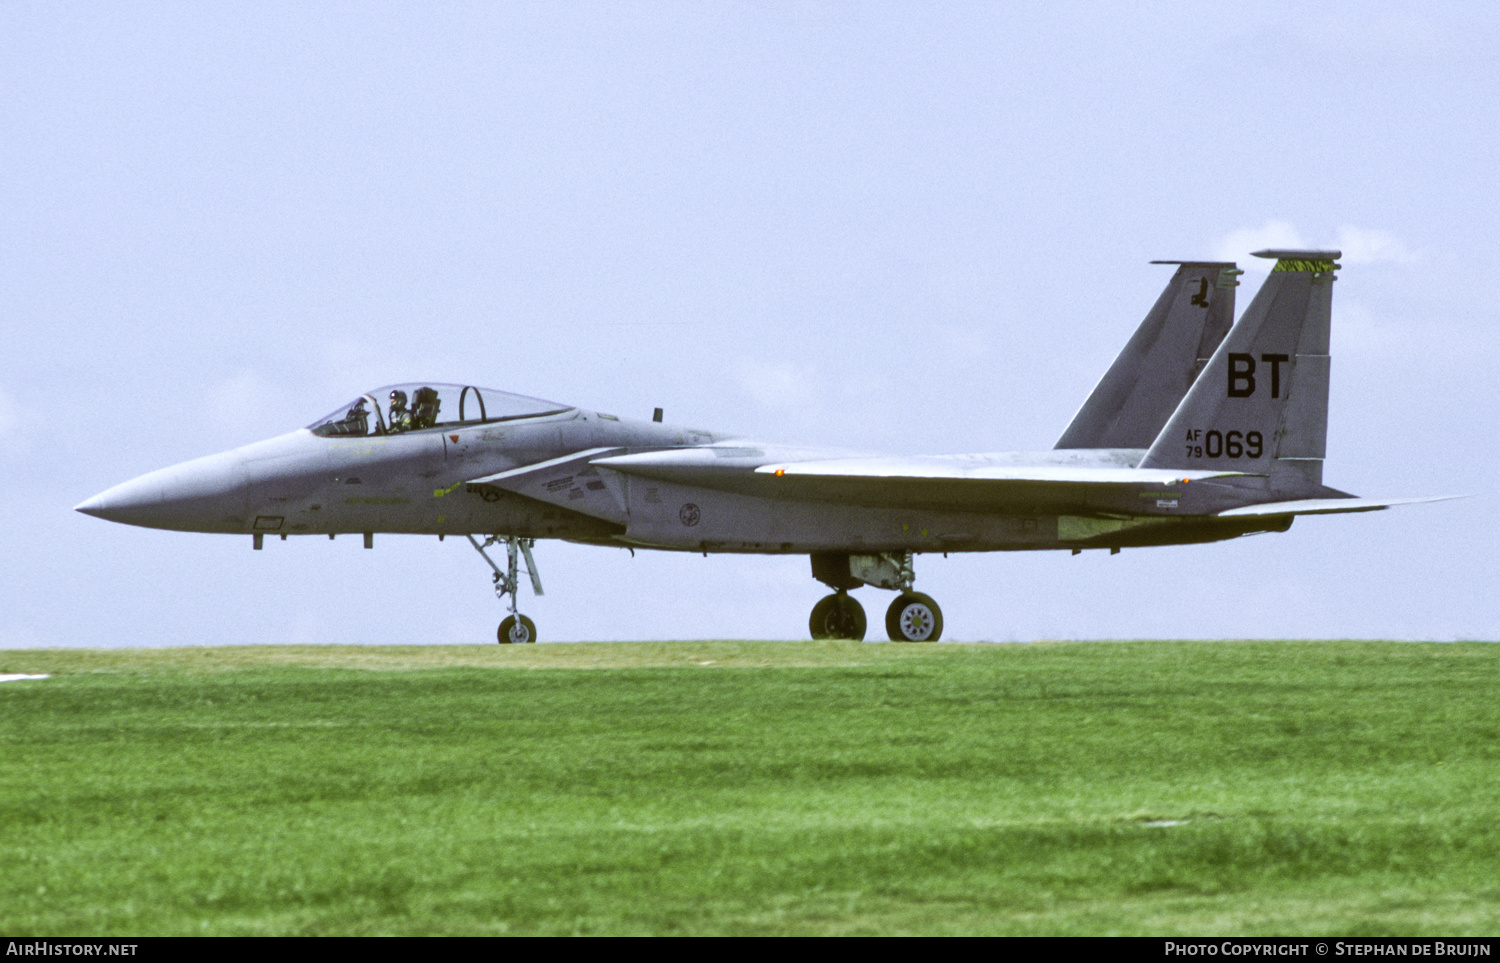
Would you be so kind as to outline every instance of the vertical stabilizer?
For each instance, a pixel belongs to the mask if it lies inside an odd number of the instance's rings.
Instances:
[[[1151,447],[1140,467],[1224,470],[1269,475],[1277,488],[1320,486],[1326,446],[1331,292],[1340,251],[1257,251],[1254,255],[1278,260],[1239,323],[1235,324]]]
[[[1232,262],[1151,262],[1180,265],[1149,313],[1074,418],[1054,447],[1060,449],[1097,448],[1149,448],[1233,323],[1238,270]]]

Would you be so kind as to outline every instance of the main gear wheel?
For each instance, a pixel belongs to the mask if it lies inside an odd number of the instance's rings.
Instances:
[[[816,640],[838,639],[863,640],[867,627],[867,620],[863,608],[858,601],[843,592],[839,592],[821,599],[813,608],[810,620],[811,635]]]
[[[890,641],[903,642],[935,642],[940,638],[943,627],[943,618],[940,608],[930,596],[916,592],[904,592],[893,601],[886,615],[886,627]]]

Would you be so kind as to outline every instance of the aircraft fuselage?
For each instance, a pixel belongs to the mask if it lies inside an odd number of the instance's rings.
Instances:
[[[160,470],[110,489],[78,507],[85,513],[130,524],[184,531],[281,536],[386,533],[430,535],[498,534],[538,539],[554,538],[668,550],[753,553],[993,551],[1184,543],[1235,537],[1250,531],[1284,530],[1285,524],[1204,519],[1216,510],[1256,500],[1253,485],[1219,482],[1137,485],[1126,490],[1063,492],[1052,486],[1020,498],[1027,511],[971,511],[941,504],[897,508],[859,504],[859,493],[794,499],[777,490],[783,479],[746,473],[745,468],[800,457],[847,457],[850,453],[758,444],[716,433],[572,410],[537,418],[361,437],[319,437],[306,429]],[[616,454],[697,448],[713,460],[695,474],[709,485],[565,462],[536,476],[537,498],[473,480],[589,451],[591,460]],[[961,456],[966,465],[1052,462],[1069,466],[1134,467],[1145,451],[1116,449]]]
[[[933,641],[942,636],[942,612],[932,598],[914,590],[914,556],[919,553],[1120,548],[1208,542],[1289,528],[1296,515],[1372,511],[1419,499],[1358,498],[1322,485],[1327,427],[1330,304],[1338,251],[1261,251],[1277,262],[1244,315],[1231,325],[1238,268],[1222,262],[1181,262],[1154,307],[1051,451],[911,457],[790,446],[675,426],[638,421],[470,385],[404,383],[363,395],[303,430],[140,476],[77,506],[83,513],[146,527],[252,535],[256,549],[269,536],[363,534],[369,547],[376,533],[467,536],[494,569],[496,591],[512,601],[499,641],[535,641],[535,626],[514,607],[522,559],[540,593],[530,548],[536,538],[706,553],[808,554],[814,576],[835,591],[814,606],[809,625],[814,638],[864,638],[867,618],[849,591],[867,585],[900,591],[885,617],[892,640]],[[508,555],[504,570],[485,551],[503,541]]]

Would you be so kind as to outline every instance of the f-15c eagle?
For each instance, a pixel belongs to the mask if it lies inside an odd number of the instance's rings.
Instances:
[[[914,557],[925,552],[1110,549],[1208,542],[1288,529],[1297,515],[1368,511],[1436,498],[1364,499],[1323,485],[1329,378],[1330,304],[1339,251],[1256,251],[1277,262],[1241,319],[1234,323],[1235,264],[1176,261],[1177,270],[1138,329],[1051,451],[906,457],[795,447],[709,431],[645,422],[476,386],[430,383],[390,385],[360,396],[306,429],[146,474],[86,500],[77,511],[117,522],[164,529],[250,535],[257,550],[266,536],[362,533],[369,548],[375,533],[463,534],[494,569],[495,591],[510,608],[497,633],[501,644],[536,641],[535,624],[516,609],[521,556],[535,593],[542,594],[531,550],[537,538],[673,551],[810,555],[813,576],[833,590],[812,609],[813,638],[863,639],[867,616],[850,591],[868,585],[899,592],[885,616],[892,641],[936,641],[944,628],[936,601],[914,590]],[[503,569],[485,550],[498,544],[507,548]]]

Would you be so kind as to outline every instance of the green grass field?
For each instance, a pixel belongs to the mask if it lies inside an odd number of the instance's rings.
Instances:
[[[1336,642],[1158,642],[939,646],[729,642],[412,648],[288,647],[86,651],[0,651],[0,673],[53,673],[49,680],[0,683],[0,929],[13,934],[1166,934],[1493,935],[1500,931],[1500,645]]]

